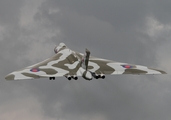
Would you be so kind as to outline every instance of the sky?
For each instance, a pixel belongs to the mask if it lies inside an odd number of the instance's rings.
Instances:
[[[1,0],[0,3],[0,89],[0,120],[48,120],[116,120],[171,120],[171,82],[170,78],[171,64],[171,57],[170,53],[171,49],[171,18],[170,14],[171,8],[171,0],[165,0],[107,0],[47,0]],[[8,74],[14,71],[44,60],[54,55],[53,48],[61,42],[65,43],[70,49],[84,53],[86,47],[91,51],[91,55],[116,61],[143,65],[154,68],[158,68],[167,72],[167,75],[134,75],[106,76],[105,80],[97,80],[87,81],[80,77],[77,81],[73,80],[69,81],[63,77],[58,78],[54,81],[49,81],[47,78],[34,80],[12,81],[6,81],[4,77]]]

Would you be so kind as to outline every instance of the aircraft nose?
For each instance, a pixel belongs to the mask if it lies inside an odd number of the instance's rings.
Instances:
[[[11,74],[8,75],[4,78],[7,80],[14,80],[14,78],[15,76]]]

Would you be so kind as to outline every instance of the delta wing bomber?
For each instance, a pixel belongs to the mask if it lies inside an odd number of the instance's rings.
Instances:
[[[57,46],[56,46],[54,50],[55,54],[54,56],[39,63],[31,66],[29,66],[21,70],[15,71],[11,73],[4,78],[7,80],[16,80],[29,79],[48,78],[51,80],[55,80],[55,77],[59,77],[63,76],[67,78],[69,80],[73,79],[77,80],[78,76],[82,76],[84,79],[88,80],[92,80],[92,78],[98,79],[100,78],[104,79],[106,74],[107,75],[111,75],[132,74],[138,74],[136,75],[145,74],[167,74],[164,71],[150,68],[146,67],[147,66],[135,65],[126,63],[116,62],[110,60],[98,58],[91,56],[90,57],[90,52],[87,48],[85,51],[85,54],[80,53],[73,51],[67,47],[64,43],[61,43]]]

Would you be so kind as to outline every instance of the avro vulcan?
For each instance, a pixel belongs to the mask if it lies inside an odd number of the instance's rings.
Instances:
[[[90,52],[87,48],[85,51],[85,54],[80,53],[72,50],[67,47],[64,43],[60,43],[59,45],[54,48],[55,55],[54,56],[34,65],[26,67],[26,68],[16,71],[15,71],[11,73],[4,78],[7,80],[17,80],[30,79],[47,78],[50,80],[55,80],[56,77],[65,77],[69,80],[73,79],[77,80],[79,76],[83,77],[86,80],[92,80],[93,78],[98,79],[105,79],[106,74],[107,75],[112,75],[133,74],[141,75],[152,74],[167,74],[164,71],[147,67],[146,66],[136,65],[125,63],[117,62],[110,60],[90,56]]]

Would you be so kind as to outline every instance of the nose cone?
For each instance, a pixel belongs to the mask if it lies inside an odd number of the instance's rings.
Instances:
[[[10,80],[14,80],[14,77],[16,77],[12,74],[10,74],[6,76],[5,79],[9,81]]]
[[[67,47],[66,46],[64,43],[60,43],[59,46],[63,47]]]

